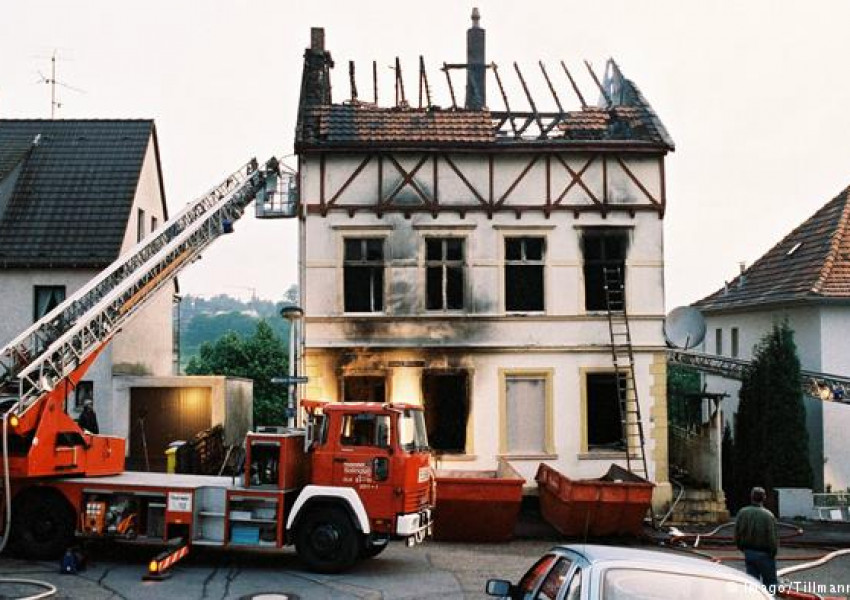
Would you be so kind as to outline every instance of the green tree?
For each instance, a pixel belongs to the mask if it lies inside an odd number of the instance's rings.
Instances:
[[[745,372],[740,392],[740,404],[735,424],[734,447],[734,494],[736,507],[746,504],[750,488],[758,484],[770,491],[777,487],[812,487],[813,476],[809,458],[808,436],[800,380],[800,364],[792,331],[787,322],[774,324],[771,330],[756,347],[751,367]]]
[[[667,364],[668,417],[671,423],[683,427],[687,427],[701,422],[701,408],[700,399],[694,396],[702,390],[701,377],[697,370],[689,367],[676,364]]]
[[[255,425],[267,425],[284,424],[284,411],[286,403],[286,387],[271,383],[272,377],[287,374],[287,356],[285,346],[266,320],[260,320],[250,337],[244,338],[233,332],[226,333],[214,342],[204,342],[200,347],[198,355],[192,357],[185,368],[188,375],[223,375],[248,378],[254,381],[253,416]]]

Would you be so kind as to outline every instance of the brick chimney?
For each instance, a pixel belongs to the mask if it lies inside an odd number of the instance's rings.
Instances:
[[[479,26],[480,14],[478,8],[473,8],[472,15],[472,25],[467,32],[467,79],[465,108],[469,110],[481,110],[486,104],[486,63],[485,30]]]

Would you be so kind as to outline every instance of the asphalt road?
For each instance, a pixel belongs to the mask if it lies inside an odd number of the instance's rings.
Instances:
[[[277,555],[223,553],[209,550],[195,553],[176,567],[171,578],[162,582],[146,582],[141,579],[153,551],[113,546],[94,550],[88,570],[76,576],[58,575],[58,564],[0,558],[0,578],[21,577],[48,581],[58,588],[57,598],[101,600],[123,598],[137,600],[172,598],[183,600],[236,600],[258,594],[269,594],[269,600],[282,595],[304,599],[347,599],[484,598],[483,589],[487,578],[497,577],[517,580],[538,556],[552,546],[552,541],[518,540],[509,543],[493,545],[454,544],[429,542],[412,550],[396,542],[379,557],[362,563],[348,573],[335,576],[316,575],[306,572],[293,552]],[[813,582],[823,585],[850,584],[850,557],[843,557],[824,567],[794,576],[794,580]],[[38,592],[37,588],[0,583],[0,598],[17,598]],[[793,556],[795,560],[781,560],[780,566],[795,564],[799,559],[822,554],[820,549],[786,549],[782,556]],[[711,548],[711,553],[733,567],[744,569],[737,552]]]

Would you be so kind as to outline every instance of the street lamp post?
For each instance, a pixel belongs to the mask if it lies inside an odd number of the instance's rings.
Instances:
[[[282,308],[280,312],[282,318],[286,319],[289,324],[289,382],[287,394],[286,419],[287,428],[295,426],[296,404],[297,383],[295,383],[297,374],[297,359],[296,336],[298,324],[303,317],[304,312],[303,309],[295,305],[287,305]]]

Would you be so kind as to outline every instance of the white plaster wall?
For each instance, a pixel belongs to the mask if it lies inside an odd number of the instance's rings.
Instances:
[[[120,372],[146,373],[152,375],[168,375],[172,373],[173,359],[172,298],[177,286],[173,283],[165,286],[140,310],[115,339],[113,359],[116,370]],[[122,254],[134,247],[137,242],[138,208],[145,211],[145,234],[150,235],[151,217],[156,217],[160,228],[165,221],[160,183],[152,137],[144,159],[139,181],[121,249]]]
[[[850,429],[850,405],[832,402],[823,402],[824,452],[824,485],[831,485],[833,491],[842,491],[850,489],[850,453],[847,449],[847,436]]]
[[[631,174],[612,156],[607,158],[607,174],[603,176],[602,157],[573,151],[559,154],[575,173],[584,171],[581,179],[585,186],[572,185],[562,201],[567,204],[593,204],[588,189],[598,201],[604,197],[603,182],[607,180],[607,195],[610,202],[617,204],[645,204],[662,201],[662,182],[659,157],[623,155],[619,158]],[[542,155],[529,167],[534,154],[503,154],[494,155],[493,198],[497,201],[504,199],[504,206],[542,205],[546,197],[546,158]],[[375,204],[378,191],[378,161],[373,157],[344,191],[342,187],[363,162],[365,155],[343,154],[326,157],[325,201],[334,200],[338,206]],[[441,204],[450,205],[477,204],[478,200],[475,195],[444,159],[438,159],[438,196]],[[448,154],[449,158],[479,195],[486,199],[490,194],[488,160],[480,154]],[[302,201],[316,205],[321,199],[319,159],[302,156]],[[552,196],[557,199],[573,180],[573,176],[555,157],[550,162]],[[386,197],[396,191],[404,176],[390,160],[383,160],[381,194]],[[417,186],[429,196],[434,193],[433,160],[429,156],[413,177]],[[406,173],[411,173],[423,158],[421,154],[395,153],[393,157]],[[405,185],[396,195],[396,200],[417,204],[422,200],[411,185]],[[636,184],[632,176],[644,187],[649,196]],[[525,175],[517,182],[518,178],[527,167]]]
[[[0,320],[0,346],[4,346],[33,324],[34,308],[34,285],[64,285],[66,289],[66,297],[70,296],[89,281],[98,271],[86,269],[73,270],[69,269],[11,269],[0,271],[0,309],[2,313]],[[101,433],[113,434],[111,401],[112,397],[112,357],[114,344],[109,344],[82,379],[93,382],[95,408],[98,418]],[[69,414],[76,419],[79,413],[74,408],[74,400],[72,396],[67,402]]]
[[[790,327],[794,332],[794,338],[802,368],[808,370],[821,371],[821,309],[817,307],[800,307],[758,311],[744,311],[733,313],[704,313],[706,324],[706,336],[701,350],[709,354],[715,354],[715,330],[721,327],[723,331],[723,356],[731,356],[731,329],[736,326],[739,330],[739,359],[751,360],[753,347],[770,331],[774,323],[787,319]]]
[[[824,306],[820,308],[821,322],[821,334],[822,372],[846,376],[850,376],[850,306]]]
[[[705,315],[707,328],[706,338],[700,350],[709,354],[716,354],[716,328],[723,329],[723,356],[731,356],[731,329],[736,326],[739,330],[739,359],[752,360],[754,346],[770,331],[774,323],[786,319],[793,332],[802,369],[814,371],[829,372],[824,358],[832,345],[847,344],[840,338],[842,322],[838,313],[838,322],[829,320],[830,311],[818,306],[808,306],[757,311],[742,311],[735,313],[709,313]],[[845,457],[844,438],[850,422],[844,423],[842,411],[832,415],[827,411],[850,408],[805,398],[810,445],[811,460],[815,471],[815,487],[818,488],[822,474],[824,483],[829,483],[831,478],[836,481],[849,481],[850,463]],[[734,417],[739,405],[740,382],[715,375],[705,375],[704,379],[708,392],[726,392],[730,397],[723,401],[724,423],[734,427]],[[822,454],[823,458],[823,470],[818,472]],[[838,330],[833,337],[833,327]]]
[[[342,315],[342,248],[345,237],[381,237],[387,240],[385,289],[388,300],[386,314],[398,316],[427,315],[423,304],[424,284],[423,240],[429,236],[454,236],[466,239],[468,313],[479,315],[504,315],[503,255],[505,238],[512,236],[541,236],[546,238],[546,264],[545,271],[546,315],[585,315],[583,261],[579,239],[583,227],[601,226],[623,226],[631,234],[627,259],[628,305],[631,315],[663,319],[664,309],[662,221],[655,214],[641,213],[632,218],[625,215],[610,215],[604,220],[599,215],[585,214],[578,218],[560,213],[547,218],[531,212],[518,221],[513,215],[501,213],[488,220],[485,214],[471,213],[461,220],[457,215],[445,214],[435,219],[429,215],[413,215],[409,220],[395,213],[379,218],[374,215],[359,213],[352,218],[346,214],[329,213],[327,217],[309,216],[306,221],[306,312],[311,318]]]

